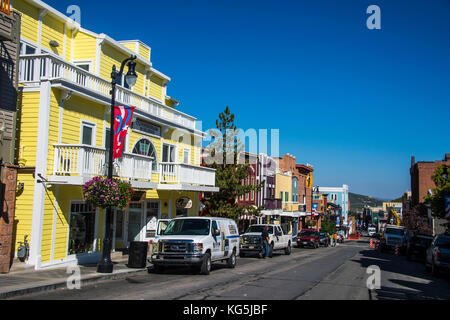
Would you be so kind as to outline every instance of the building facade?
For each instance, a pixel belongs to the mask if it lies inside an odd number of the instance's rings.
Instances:
[[[341,187],[324,187],[320,186],[319,191],[324,194],[327,194],[327,203],[333,203],[341,207],[341,216],[340,220],[343,226],[348,226],[348,219],[350,210],[349,197],[349,189],[348,185],[344,185]]]
[[[119,250],[127,247],[131,241],[147,241],[154,236],[156,219],[199,215],[199,193],[219,191],[215,186],[215,171],[201,166],[201,141],[204,134],[196,129],[196,118],[178,110],[179,101],[167,96],[167,85],[172,79],[153,67],[150,47],[140,41],[117,41],[103,33],[99,34],[84,28],[55,9],[38,0],[16,0],[13,5],[22,16],[20,69],[19,80],[22,89],[19,99],[20,117],[19,134],[19,170],[18,179],[22,187],[16,200],[16,240],[21,241],[26,234],[31,241],[28,262],[38,269],[52,266],[99,261],[105,227],[105,211],[85,203],[81,187],[93,177],[106,175],[106,156],[109,151],[111,71],[114,65],[119,67],[124,59],[136,54],[137,83],[130,89],[122,77],[117,79],[116,100],[118,105],[135,106],[133,119],[124,144],[123,157],[114,161],[114,177],[129,181],[135,191],[132,202],[126,210],[114,209],[113,226],[113,250]]]
[[[20,45],[20,29],[21,17],[19,13],[11,9],[10,1],[2,1],[0,7],[0,211],[0,273],[8,273],[10,268],[12,244],[14,240],[13,236],[17,177],[16,134],[18,77],[17,76]]]

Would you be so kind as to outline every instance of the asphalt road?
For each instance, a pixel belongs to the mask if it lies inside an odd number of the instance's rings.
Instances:
[[[58,299],[153,300],[310,300],[370,300],[443,299],[450,299],[449,277],[433,278],[425,272],[424,264],[406,261],[405,257],[398,257],[388,253],[380,253],[369,248],[367,239],[360,241],[349,241],[334,248],[306,249],[293,248],[291,255],[287,256],[282,253],[275,254],[272,259],[238,258],[236,269],[229,269],[220,263],[214,264],[210,276],[199,275],[189,268],[178,268],[166,270],[163,274],[156,274],[151,271],[130,276],[124,279],[109,280],[89,285],[82,285],[80,290],[59,289],[49,292],[42,292],[31,295],[18,297],[16,299]],[[366,272],[368,266],[377,265],[381,271],[381,288],[373,290],[367,288],[367,280],[370,275]]]

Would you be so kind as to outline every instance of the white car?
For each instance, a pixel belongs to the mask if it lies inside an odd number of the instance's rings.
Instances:
[[[237,225],[233,220],[224,218],[204,217],[183,217],[171,220],[164,232],[159,238],[157,248],[151,255],[151,261],[153,264],[156,272],[162,272],[166,266],[175,266],[186,265],[195,267],[199,269],[200,273],[206,275],[210,273],[212,262],[221,261],[225,261],[230,268],[236,267],[236,258],[239,253],[239,237]]]
[[[240,255],[242,257],[248,254],[258,254],[262,251],[263,247],[261,234],[266,226],[270,227],[268,231],[270,240],[269,247],[269,257],[272,257],[273,252],[277,250],[284,250],[286,255],[289,255],[291,252],[292,243],[292,239],[291,235],[285,235],[281,227],[277,225],[261,224],[255,224],[250,226],[242,236],[241,234]]]

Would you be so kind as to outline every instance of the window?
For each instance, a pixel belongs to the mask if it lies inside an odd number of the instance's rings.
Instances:
[[[85,253],[93,251],[94,245],[94,236],[96,211],[93,209],[92,205],[81,203],[72,203],[70,210],[69,233],[69,249],[68,247],[69,254],[76,254]]]
[[[162,158],[162,162],[170,163],[174,163],[176,162],[175,151],[175,145],[163,144],[163,151]]]
[[[285,201],[288,202],[289,196],[289,192],[285,192]]]
[[[185,148],[183,152],[183,163],[185,164],[189,164],[190,162],[190,149]]]
[[[154,146],[150,140],[144,138],[144,139],[139,140],[135,145],[132,151],[133,154],[137,154],[150,157],[153,158],[152,165],[152,169],[153,173],[158,171],[158,167],[157,160],[158,159],[155,147]]]
[[[80,61],[76,61],[72,62],[78,67],[88,72],[91,72],[92,70],[92,62],[91,60],[87,60],[81,61],[81,60]]]
[[[281,190],[280,194],[280,198],[283,203],[283,193]]]
[[[81,144],[86,145],[92,146],[96,144],[94,143],[95,129],[95,124],[90,123],[83,121],[82,122],[81,127],[82,125],[81,132]]]
[[[36,54],[37,48],[31,45],[24,42],[21,42],[20,45],[20,55],[29,55]]]

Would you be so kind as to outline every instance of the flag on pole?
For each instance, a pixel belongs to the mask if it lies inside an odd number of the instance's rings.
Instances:
[[[115,106],[114,111],[114,117],[115,121],[114,126],[114,132],[113,155],[113,160],[122,157],[123,144],[125,143],[125,140],[129,126],[130,125],[134,110],[134,107],[126,106]]]

